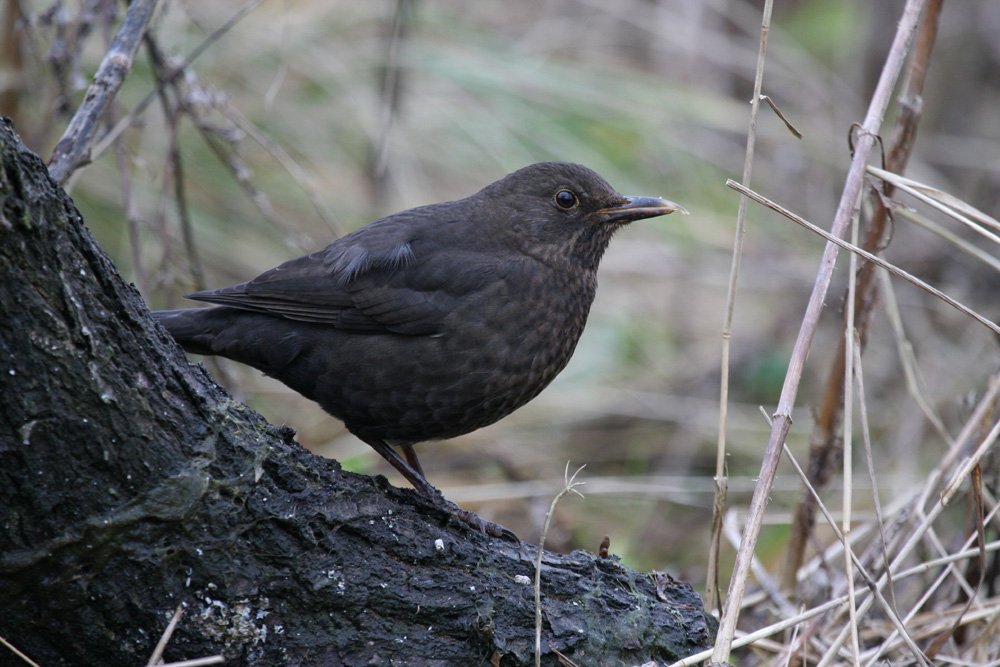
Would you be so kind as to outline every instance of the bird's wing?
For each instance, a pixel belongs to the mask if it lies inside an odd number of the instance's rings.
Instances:
[[[489,264],[480,253],[428,242],[426,231],[421,225],[402,226],[373,224],[338,240],[323,250],[287,262],[245,283],[217,290],[190,294],[189,298],[273,315],[295,320],[326,324],[344,330],[369,333],[390,332],[411,335],[432,335],[441,332],[441,321],[458,306],[462,299],[488,278]]]

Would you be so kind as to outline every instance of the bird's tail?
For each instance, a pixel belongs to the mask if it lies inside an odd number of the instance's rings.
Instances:
[[[188,309],[157,311],[152,312],[154,319],[167,330],[174,339],[179,344],[189,353],[207,355],[219,354],[217,350],[213,349],[213,342],[216,337],[215,329],[205,317],[206,312],[215,308],[194,308]]]
[[[290,384],[291,380],[284,379],[284,371],[309,345],[310,324],[224,306],[152,312],[153,316],[187,352],[202,355],[219,355],[249,365]]]

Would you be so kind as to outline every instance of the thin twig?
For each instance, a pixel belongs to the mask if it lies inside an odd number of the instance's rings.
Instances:
[[[854,360],[854,379],[857,386],[859,410],[865,454],[875,513],[875,523],[878,533],[878,541],[881,552],[883,569],[887,574],[888,599],[893,609],[893,613],[897,613],[893,581],[889,566],[890,562],[884,528],[884,519],[875,469],[865,394],[863,368],[861,362],[861,349],[860,342],[856,337],[853,350]]]
[[[967,445],[976,433],[981,431],[981,425],[987,414],[995,408],[994,402],[1000,394],[1000,373],[992,375],[986,389],[963,428],[951,444],[948,451],[933,471],[927,483],[924,495],[921,499],[921,506],[925,505],[933,493],[938,490],[937,483],[947,470],[952,467],[960,454],[964,452]]]
[[[145,41],[158,83],[157,91],[168,127],[167,144],[168,148],[167,167],[164,176],[164,188],[172,180],[174,201],[191,274],[196,290],[202,290],[206,288],[205,274],[195,239],[185,191],[185,180],[182,155],[180,149],[178,133],[180,121],[185,105],[180,102],[181,94],[169,74],[166,61],[155,39],[148,37]],[[171,104],[168,93],[171,89],[178,100],[176,104]]]
[[[220,110],[228,119],[266,150],[296,181],[308,197],[317,214],[327,227],[333,236],[337,237],[342,236],[345,232],[342,226],[331,214],[323,200],[320,187],[313,176],[293,158],[282,145],[273,140],[256,126],[237,109],[228,104]],[[270,213],[273,218],[273,211],[266,211],[262,209],[263,214]]]
[[[851,254],[849,265],[849,284],[843,336],[847,352],[843,381],[844,401],[843,452],[842,533],[844,548],[844,561],[848,599],[849,625],[851,632],[851,647],[853,663],[856,667],[860,665],[860,647],[858,635],[858,618],[854,585],[853,554],[851,539],[851,517],[853,490],[853,377],[855,360],[854,349],[856,338],[855,304],[857,284],[857,255]],[[856,209],[851,223],[852,243],[856,245],[858,241],[859,226],[858,209]]]
[[[720,590],[718,565],[723,519],[727,507],[728,479],[725,472],[731,336],[737,289],[746,225],[747,197],[740,197],[727,297],[726,311],[722,333],[722,350],[720,386],[720,406],[715,479],[715,491],[709,549],[706,585],[706,607],[711,610],[717,603],[721,614],[722,596]],[[742,183],[750,186],[756,139],[756,128],[761,92],[767,42],[773,5],[773,0],[766,0],[763,9],[760,40],[745,153]]]
[[[972,474],[973,470],[979,466],[982,458],[1000,435],[1000,421],[997,421],[975,452],[962,463],[941,495],[940,502],[944,505],[948,505],[961,484]]]
[[[726,184],[730,187],[781,214],[800,225],[821,236],[831,244],[844,248],[889,271],[947,303],[953,307],[976,320],[996,333],[1000,334],[1000,326],[916,277],[891,263],[856,246],[845,241],[833,234],[827,232],[809,222],[769,199],[729,179]]]
[[[936,235],[965,253],[984,263],[996,271],[1000,271],[1000,259],[992,255],[948,229],[916,211],[904,208],[898,208],[895,213],[897,218],[903,218],[912,222]]]
[[[749,634],[740,637],[732,642],[732,648],[737,648],[751,644],[761,639],[778,633],[828,612],[844,604],[847,600],[846,595],[832,600],[808,610],[794,617],[780,621]],[[714,649],[710,649],[688,656],[671,664],[669,667],[689,667],[705,660],[712,656]]]
[[[722,545],[722,520],[728,504],[729,480],[726,474],[726,422],[729,411],[729,362],[733,323],[733,316],[736,306],[736,290],[740,273],[740,263],[743,257],[743,238],[746,234],[747,198],[741,196],[736,216],[736,234],[733,240],[733,258],[729,273],[729,287],[726,297],[726,315],[722,327],[722,346],[721,375],[719,379],[719,436],[716,444],[715,461],[715,496],[712,505],[712,525],[709,539],[708,556],[708,569],[705,588],[705,605],[709,610],[717,605],[722,614],[722,595],[719,584],[719,551]],[[757,70],[754,76],[754,91],[750,101],[750,126],[747,130],[747,145],[743,160],[743,183],[749,187],[753,168],[753,160],[757,138],[757,115],[760,109],[761,94],[764,78],[764,57],[767,52],[767,37],[771,30],[771,12],[774,4],[773,0],[766,0],[760,26],[760,46],[757,53]]]
[[[847,603],[847,596],[845,595],[830,600],[820,605],[735,639],[733,643],[733,649],[745,646],[779,633],[834,610]],[[981,549],[965,549],[948,556],[924,562],[895,574],[895,578],[899,580],[938,569],[943,565],[978,556]],[[670,667],[689,667],[705,660],[711,656],[712,648],[689,656],[670,664]],[[1000,539],[986,545],[986,549],[989,553],[1000,551]],[[877,657],[867,664],[873,665]],[[894,630],[891,638],[897,636]],[[902,620],[908,621],[910,616]]]
[[[884,309],[891,325],[906,383],[908,392],[925,416],[941,437],[943,441],[949,445],[953,444],[953,438],[948,432],[942,419],[935,409],[926,393],[924,381],[919,369],[912,344],[907,337],[892,281],[888,272],[880,272],[881,291],[885,305]]]
[[[7,648],[23,661],[32,667],[40,667],[38,664],[10,643],[4,637],[0,636],[0,643]]]
[[[869,596],[863,608],[857,608],[851,589],[853,577],[849,569],[847,581],[848,593],[844,598],[852,621],[843,628],[842,636],[850,635],[852,643],[857,641],[857,618],[863,615],[870,606],[872,600],[877,600],[896,629],[903,637],[906,644],[919,663],[927,667],[928,662],[908,632],[906,632],[904,623],[880,591],[888,577],[887,573],[876,583],[851,548],[847,535],[840,530],[821,499],[819,493],[785,443],[783,447],[788,459],[796,470],[808,492],[813,496],[817,508],[823,515],[835,536],[842,546],[848,562],[853,564],[868,586],[869,591],[874,597]],[[852,645],[852,654],[856,665],[860,663],[858,647]],[[835,653],[831,648],[830,655]]]
[[[64,184],[73,171],[90,160],[90,146],[100,122],[132,67],[134,57],[158,0],[133,0],[129,5],[124,19],[114,40],[105,55],[81,104],[54,150],[49,162],[49,173],[58,184]]]
[[[1000,243],[1000,237],[982,228],[984,226],[1000,231],[1000,221],[948,193],[943,191],[883,169],[869,165],[868,172],[896,188],[905,192],[969,227],[995,243]]]
[[[147,664],[148,666],[152,666],[162,662],[162,655],[174,632],[184,612],[183,604],[179,604],[176,609],[160,638]]]
[[[889,571],[897,569],[924,537],[946,506],[942,501],[934,503],[918,525],[909,533],[905,542],[897,552],[895,557],[890,565]],[[847,638],[848,631],[846,627],[830,644],[824,657],[817,663],[817,667],[826,667],[835,660],[841,647]],[[951,460],[953,452],[963,446],[966,438],[971,436],[972,428],[963,429],[963,433],[968,431],[970,435],[957,440],[955,445],[945,458]],[[859,605],[858,614],[866,614],[875,597],[868,597]],[[884,572],[873,589],[877,593],[886,584],[887,576]],[[984,405],[985,401],[981,401],[977,409],[978,419],[982,419],[982,413],[978,409]],[[998,420],[993,430],[1000,430],[1000,420]],[[922,497],[926,498],[929,490],[925,488]],[[932,475],[929,483],[937,479],[937,475]],[[994,394],[996,384],[994,380]],[[970,426],[974,420],[969,421]]]
[[[751,569],[752,574],[763,592],[785,617],[791,617],[795,615],[795,608],[781,591],[777,583],[768,572],[765,565],[755,556]],[[724,523],[724,534],[734,547],[738,548],[741,539],[739,522],[734,511],[728,511]]]
[[[227,20],[197,45],[169,75],[169,81],[173,81],[182,75],[192,63],[196,59],[227,32],[265,0],[250,0]],[[106,134],[94,145],[91,151],[91,159],[97,159],[127,128],[131,127],[156,97],[158,91],[154,90],[149,93]]]
[[[201,657],[182,661],[163,664],[159,667],[205,667],[212,665],[221,664],[225,662],[225,658],[221,655]]]
[[[564,487],[553,499],[546,515],[539,541],[535,566],[534,589],[535,621],[535,667],[540,667],[541,661],[541,640],[542,620],[540,583],[542,558],[544,551],[544,544],[557,503],[568,493],[572,492],[583,497],[575,487],[585,484],[585,482],[575,482],[577,476],[585,466],[581,466],[570,476],[568,472],[569,461],[567,462],[564,474]]]
[[[912,607],[910,611],[903,619],[904,624],[909,623],[937,590],[940,586],[954,571],[953,564],[960,560],[964,560],[979,555],[984,552],[1000,551],[1000,541],[995,541],[982,548],[973,549],[969,548],[973,540],[971,535],[956,553],[925,561],[909,569],[897,572],[893,575],[895,579],[901,580],[914,575],[933,571],[945,566],[934,582],[927,586],[922,596]],[[867,660],[866,667],[874,667],[891,644],[900,634],[898,629],[894,629]],[[1000,507],[995,507],[992,512],[990,518],[995,515]]]

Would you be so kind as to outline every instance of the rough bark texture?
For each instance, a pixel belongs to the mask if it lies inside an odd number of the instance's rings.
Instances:
[[[22,146],[7,121],[0,122],[0,600],[0,634],[44,666],[96,664],[107,666],[144,664],[174,609],[182,603],[187,611],[164,656],[169,661],[222,653],[229,664],[336,665],[531,665],[534,618],[532,586],[534,550],[459,529],[410,491],[391,488],[384,479],[344,473],[336,462],[315,457],[293,442],[291,430],[275,428],[219,388],[201,366],[193,365],[150,318],[138,293],[123,281],[90,236],[68,196],[52,182],[42,162]],[[714,625],[688,585],[631,571],[612,559],[576,552],[567,556],[546,553],[543,563],[543,664],[558,664],[553,647],[582,665],[636,665],[649,661],[664,663],[708,646]],[[0,646],[0,665],[16,660]]]

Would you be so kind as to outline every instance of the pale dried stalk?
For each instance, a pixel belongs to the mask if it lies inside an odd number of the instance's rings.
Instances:
[[[855,305],[857,282],[857,254],[850,254],[849,282],[844,332],[845,343],[844,402],[843,475],[842,509],[843,515],[842,540],[844,545],[845,571],[848,601],[849,623],[853,664],[857,667],[860,663],[860,648],[858,636],[858,620],[854,584],[853,560],[854,556],[851,544],[851,518],[853,487],[853,468],[852,464],[853,450],[853,379],[855,359]],[[853,245],[858,245],[858,210],[856,206],[851,225]]]
[[[850,622],[843,631],[852,635],[852,654],[855,664],[860,664],[860,648],[853,644],[857,639],[857,617],[864,614],[856,609],[856,604],[852,590],[853,586],[852,565],[868,584],[869,592],[874,591],[875,597],[886,616],[890,620],[913,654],[922,665],[928,664],[919,648],[906,630],[903,620],[899,618],[894,607],[881,593],[881,585],[876,585],[873,579],[851,548],[847,535],[838,529],[836,522],[830,514],[814,486],[787,446],[783,445],[786,456],[795,468],[804,485],[815,501],[817,509],[822,513],[831,529],[844,550],[845,557],[848,563],[848,593],[844,598],[847,602]],[[789,652],[794,651],[794,643]]]
[[[582,495],[575,487],[585,484],[585,482],[575,482],[576,478],[585,466],[578,468],[571,477],[568,472],[568,460],[564,473],[564,486],[552,500],[544,522],[537,549],[533,587],[534,593],[535,619],[535,667],[540,667],[541,661],[541,643],[542,621],[541,598],[540,584],[542,559],[544,552],[544,544],[557,504],[567,493],[572,492],[582,497]]]
[[[712,659],[716,663],[728,662],[752,556],[762,526],[764,512],[774,479],[784,442],[791,424],[791,416],[806,359],[832,277],[838,250],[835,244],[827,243],[813,290],[793,349],[759,476],[759,482],[751,501],[742,543],[738,553]],[[909,47],[912,41],[926,0],[908,0],[904,10],[855,146],[854,154],[831,230],[835,236],[842,237],[862,188],[866,165]]]
[[[958,488],[971,473],[972,469],[978,465],[981,459],[1000,435],[1000,421],[998,421],[991,430],[987,436],[973,454],[973,455],[965,459],[960,467],[954,474],[951,480],[941,495],[941,504],[947,506],[951,501]]]
[[[764,565],[754,556],[751,570],[763,593],[779,610],[785,617],[792,617],[797,613],[794,606],[790,602],[782,593],[777,583],[771,576]],[[739,526],[735,512],[730,511],[725,514],[724,525],[724,534],[732,545],[738,549],[741,540]]]
[[[930,399],[926,394],[923,379],[918,367],[912,345],[907,337],[892,282],[886,270],[879,274],[881,292],[885,306],[885,310],[892,328],[908,392],[923,413],[928,422],[932,424],[945,443],[949,445],[953,445],[953,439],[946,429],[943,421],[934,408]]]
[[[908,220],[927,230],[969,255],[989,266],[995,270],[1000,271],[1000,260],[961,237],[955,233],[913,210],[898,207],[895,212],[896,217]]]
[[[1000,326],[944,293],[895,265],[854,245],[843,240],[838,236],[825,231],[816,226],[773,201],[729,179],[726,184],[733,189],[752,198],[825,239],[828,243],[848,250],[885,269],[938,298],[999,334]]]
[[[942,0],[929,0],[922,14],[918,31],[908,61],[906,77],[899,94],[895,124],[883,164],[892,171],[903,173],[909,160],[922,112],[922,91],[936,36]],[[843,378],[847,354],[844,339],[840,339],[833,356],[831,367],[817,411],[809,443],[809,469],[812,482],[822,488],[829,483],[835,471],[838,451],[842,446]],[[808,494],[802,494],[790,530],[783,568],[784,587],[790,590],[796,586],[796,574],[801,566],[816,511]],[[875,264],[865,263],[858,274],[855,301],[856,312],[855,325],[863,348],[878,293],[874,280]],[[869,252],[876,253],[890,240],[890,217],[884,205],[877,205],[870,217],[864,246]],[[892,196],[892,188],[887,186],[875,204],[882,204]]]
[[[880,500],[869,426],[865,396],[863,368],[861,362],[861,345],[856,334],[853,352],[855,357],[854,366],[854,373],[859,399],[859,408],[868,474],[871,487],[873,504],[875,512],[875,527],[878,533],[878,537],[884,568],[888,575],[887,584],[889,594],[888,598],[894,613],[898,613],[895,598],[886,538],[884,529],[885,521]]]
[[[924,537],[943,510],[945,506],[941,501],[932,505],[930,511],[924,516],[919,524],[913,531],[906,542],[899,550],[890,566],[889,571],[895,571]],[[827,652],[816,667],[826,667],[836,659],[840,648],[847,639],[849,629],[845,628],[830,645]],[[869,595],[858,608],[858,613],[863,615],[869,610],[874,598]],[[968,435],[964,438],[960,438],[950,452],[946,456],[946,460],[951,459],[953,452],[960,449]],[[874,589],[876,593],[884,587],[887,581],[887,575],[883,574],[879,579]],[[982,417],[981,412],[978,419],[974,420],[970,419],[965,430],[971,433]],[[990,405],[990,401],[982,400],[977,408],[982,408],[982,412]],[[993,430],[1000,432],[1000,420],[998,420]],[[929,488],[925,488],[922,500],[929,496]],[[936,480],[939,476],[935,474],[931,476],[927,487],[931,486],[930,480]],[[959,480],[953,478],[953,484]],[[997,379],[994,378],[994,387]],[[919,660],[920,655],[916,654]]]
[[[960,199],[942,190],[880,168],[871,165],[867,168],[869,173],[924,202],[965,225],[983,234],[997,243],[997,237],[981,230],[980,225],[1000,231],[1000,221]]]
[[[732,648],[737,648],[751,644],[799,625],[838,608],[848,602],[847,596],[843,595],[820,605],[735,639]],[[896,573],[894,578],[901,581],[909,577],[925,573],[951,563],[978,556],[980,550],[966,548],[948,556],[924,562],[918,565]],[[713,651],[709,649],[674,662],[668,667],[690,667],[710,657]],[[1000,540],[989,543],[986,547],[987,552],[1000,551]],[[977,614],[975,618],[981,618],[984,614]],[[889,638],[893,639],[898,635],[892,634]],[[912,617],[905,617],[904,623]],[[867,664],[872,665],[874,660]]]
[[[4,637],[0,636],[0,645],[2,645],[8,649],[21,660],[30,667],[40,667],[36,662],[32,660],[26,655],[5,639]]]
[[[225,662],[225,658],[219,654],[214,656],[211,656],[186,660],[164,664],[161,663],[161,667],[207,667],[211,665],[222,664]]]
[[[179,604],[176,608],[167,626],[161,636],[147,664],[149,666],[160,664],[163,662],[162,655],[174,632],[184,612],[183,604]]]
[[[918,565],[893,575],[895,579],[903,579],[912,575],[925,573],[943,566],[947,566],[927,589],[922,596],[913,606],[910,611],[903,619],[904,624],[910,623],[928,601],[954,570],[953,564],[960,560],[978,556],[981,550],[969,548],[976,537],[973,535],[968,537],[960,550],[954,554],[923,562]],[[898,630],[894,629],[890,635],[874,650],[865,667],[873,667],[885,652],[891,649],[899,634]],[[996,541],[986,545],[986,552],[1000,550],[1000,541]],[[988,519],[994,517],[998,510],[995,506]]]
[[[714,609],[717,598],[721,605],[718,564],[723,517],[727,508],[728,478],[725,473],[730,355],[732,325],[746,223],[747,197],[741,196],[739,201],[730,277],[728,287],[726,313],[722,333],[719,424],[715,478],[715,491],[706,583],[706,609]],[[773,4],[773,0],[766,0],[763,10],[759,51],[755,76],[743,172],[741,182],[748,187],[751,179],[756,137],[756,127],[762,88],[762,83],[767,41]]]

